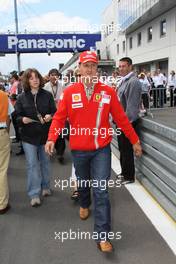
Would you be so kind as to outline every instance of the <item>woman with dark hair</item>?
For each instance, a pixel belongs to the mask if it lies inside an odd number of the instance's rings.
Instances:
[[[51,123],[52,117],[56,110],[55,103],[53,97],[51,93],[43,89],[44,83],[43,79],[40,73],[35,69],[27,69],[23,75],[22,84],[24,89],[23,93],[19,95],[16,103],[15,108],[17,115],[17,120],[20,126],[21,130],[21,137],[24,150],[26,158],[27,170],[27,188],[28,194],[31,200],[31,206],[35,207],[41,205],[40,197],[40,193],[43,196],[47,196],[51,195],[50,184],[50,163],[48,155],[45,153],[44,146],[46,142],[49,129]]]

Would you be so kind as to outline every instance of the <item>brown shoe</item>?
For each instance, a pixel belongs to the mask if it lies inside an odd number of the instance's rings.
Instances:
[[[79,210],[80,217],[82,220],[86,220],[89,216],[90,214],[90,212],[89,208],[84,208],[80,207],[80,212]]]
[[[0,209],[0,214],[4,214],[11,208],[10,204],[6,204],[8,205],[3,209]]]
[[[100,250],[101,251],[107,253],[111,253],[113,251],[113,247],[111,243],[108,241],[101,241],[103,242],[99,242],[97,245]]]

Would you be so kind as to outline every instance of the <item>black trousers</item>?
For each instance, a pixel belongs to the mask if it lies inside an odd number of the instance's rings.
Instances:
[[[120,155],[120,162],[122,171],[121,173],[123,176],[125,181],[128,180],[135,180],[135,171],[134,158],[133,149],[132,145],[128,139],[124,134],[123,131],[120,136],[117,137],[119,147]],[[139,120],[137,120],[133,122],[132,125],[138,135],[139,124]]]
[[[176,106],[176,88],[175,91],[173,86],[170,86],[170,105],[171,107]]]
[[[63,156],[65,151],[66,146],[65,142],[65,138],[64,138],[60,135],[57,140],[55,144],[55,146],[56,152],[58,156]]]
[[[145,109],[148,109],[149,107],[149,97],[148,93],[144,93],[146,94],[142,94],[142,101]]]
[[[157,92],[156,88],[153,89],[156,89],[152,91],[153,97],[153,107],[156,108],[158,107],[158,90]]]

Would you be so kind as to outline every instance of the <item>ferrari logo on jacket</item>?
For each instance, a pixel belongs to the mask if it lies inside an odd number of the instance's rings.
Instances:
[[[93,101],[96,102],[100,102],[102,97],[101,94],[96,93],[94,96]]]

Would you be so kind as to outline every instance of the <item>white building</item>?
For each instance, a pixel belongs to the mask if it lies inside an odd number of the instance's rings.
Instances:
[[[128,56],[132,58],[136,69],[140,70],[144,68],[147,70],[152,71],[159,68],[168,75],[168,71],[176,70],[176,1],[174,0],[112,0],[110,4],[103,13],[102,19],[102,23],[107,25],[102,33],[102,41],[97,44],[97,49],[102,59],[114,59],[118,67],[118,61],[121,57]],[[116,25],[113,30],[107,30],[110,24]]]

